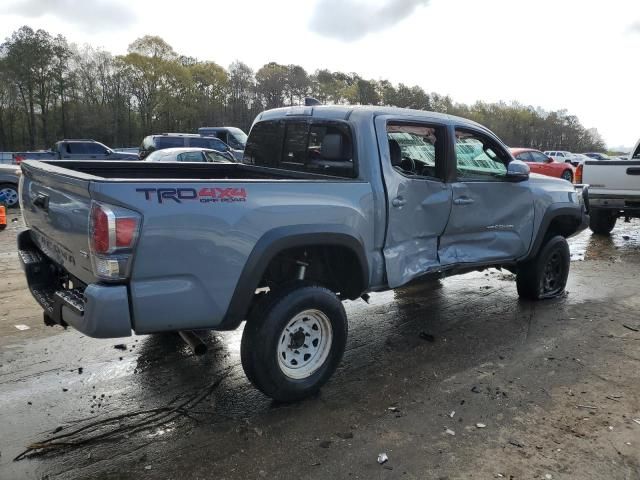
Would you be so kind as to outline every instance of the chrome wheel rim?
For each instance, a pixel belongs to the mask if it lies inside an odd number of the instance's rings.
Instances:
[[[6,206],[12,207],[18,203],[18,194],[17,190],[9,187],[0,189],[0,199],[4,195]]]
[[[277,356],[278,366],[284,375],[293,379],[305,379],[314,374],[326,361],[329,355],[332,344],[332,327],[329,318],[319,310],[309,309],[295,315],[285,326],[278,340]]]
[[[571,173],[567,171],[568,172],[563,173],[562,178],[570,182],[572,181],[573,177]]]

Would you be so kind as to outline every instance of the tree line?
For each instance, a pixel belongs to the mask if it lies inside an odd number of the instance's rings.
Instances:
[[[226,69],[212,61],[203,61],[178,53],[159,36],[144,36],[134,41],[128,48],[127,54],[115,56],[104,50],[70,44],[63,35],[53,36],[45,31],[24,26],[16,31],[0,45],[0,151],[47,148],[60,138],[92,138],[113,146],[137,146],[145,135],[164,132],[194,132],[201,126],[236,126],[248,131],[255,116],[264,109],[303,104],[304,97],[311,96],[326,104],[353,104],[394,106],[447,113],[475,120],[491,129],[509,145],[551,150],[558,149],[576,151],[604,150],[605,145],[597,131],[586,129],[577,118],[564,110],[550,112],[517,103],[477,103],[470,105],[455,103],[449,96],[426,92],[422,87],[361,78],[357,73],[332,72],[323,68],[310,73],[300,66],[268,63],[256,71],[238,60]]]

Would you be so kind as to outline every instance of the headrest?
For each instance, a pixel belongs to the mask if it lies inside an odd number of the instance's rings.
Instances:
[[[330,160],[348,160],[348,155],[345,155],[345,147],[344,136],[341,134],[326,134],[322,142],[321,149],[321,155],[323,159]]]
[[[389,145],[390,157],[392,166],[400,166],[402,162],[402,151],[400,146],[398,142],[394,139],[389,139]]]

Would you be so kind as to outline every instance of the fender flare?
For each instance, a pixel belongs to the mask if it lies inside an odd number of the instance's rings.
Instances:
[[[303,225],[278,227],[267,232],[257,242],[246,261],[223,320],[215,330],[234,330],[245,319],[260,281],[269,264],[280,252],[292,248],[316,245],[345,247],[355,254],[359,264],[362,283],[364,292],[369,284],[369,270],[364,242],[353,230],[346,226],[330,224],[332,225]]]
[[[571,236],[584,230],[588,225],[588,217],[581,206],[551,205],[545,212],[541,222],[532,241],[531,246],[526,256],[519,261],[522,262],[534,259],[542,247],[545,238],[552,222],[558,217],[565,216],[574,217],[578,225],[576,229],[568,236]]]

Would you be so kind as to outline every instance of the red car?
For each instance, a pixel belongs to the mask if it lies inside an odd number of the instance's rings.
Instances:
[[[575,174],[575,168],[569,163],[563,163],[557,162],[540,151],[534,149],[524,148],[510,148],[512,155],[517,159],[525,162],[529,165],[531,172],[564,179],[572,183],[574,182]]]

